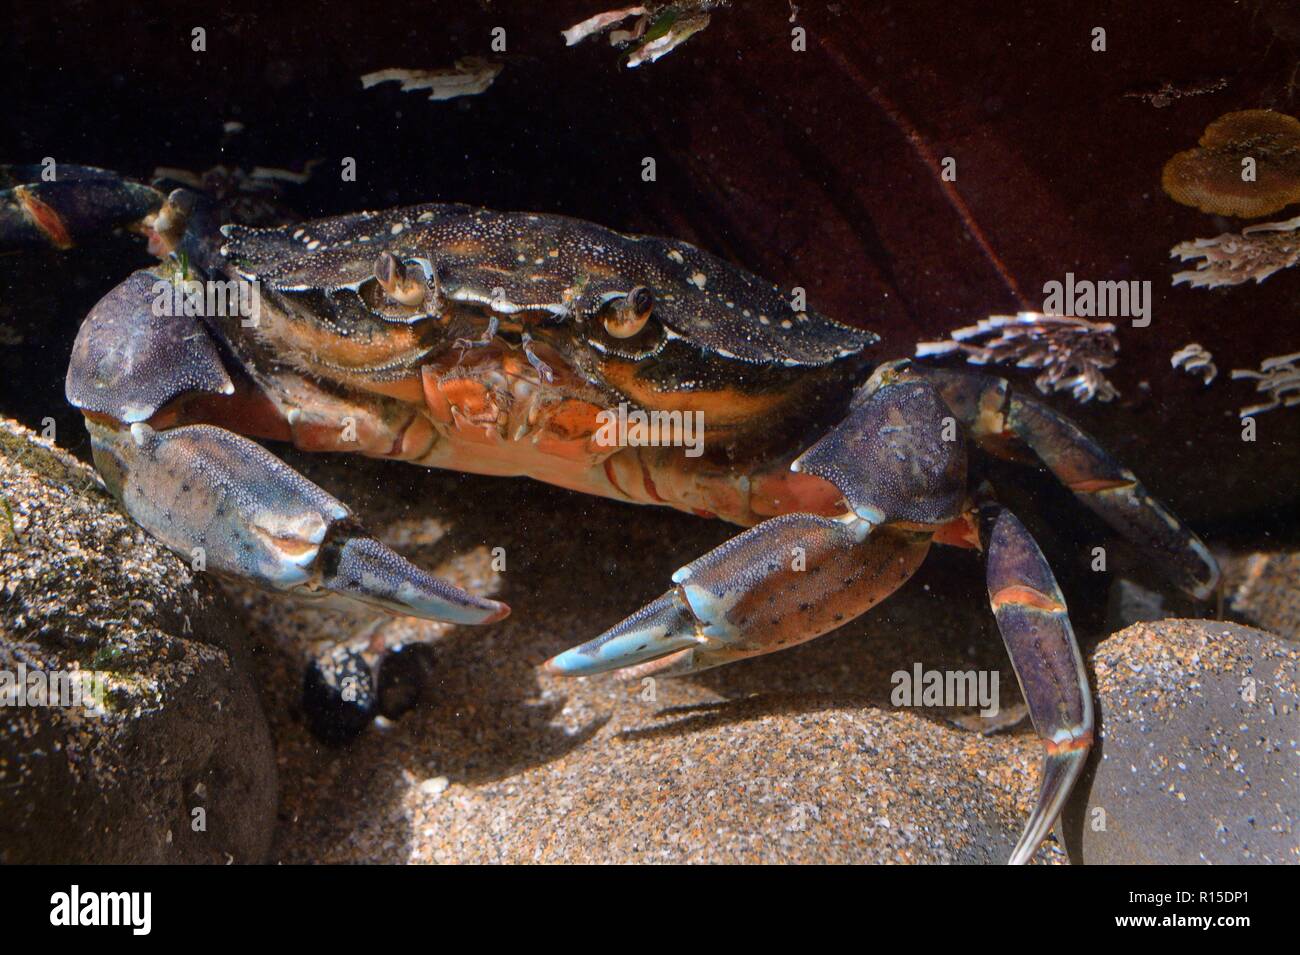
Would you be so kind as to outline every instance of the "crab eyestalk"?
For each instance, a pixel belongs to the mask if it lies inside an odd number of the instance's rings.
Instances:
[[[613,338],[624,339],[633,337],[642,331],[654,307],[654,297],[652,292],[644,286],[638,286],[621,298],[615,300],[610,304],[603,321],[605,329]]]
[[[376,260],[374,271],[375,278],[389,299],[399,304],[411,307],[419,306],[424,300],[427,290],[426,283],[411,275],[407,267],[390,252],[385,251]]]

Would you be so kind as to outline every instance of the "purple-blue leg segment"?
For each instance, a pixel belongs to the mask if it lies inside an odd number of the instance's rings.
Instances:
[[[932,383],[982,448],[997,455],[1022,461],[1038,459],[1087,506],[1115,530],[1152,556],[1156,567],[1193,598],[1203,601],[1215,595],[1220,579],[1218,564],[1199,537],[1148,491],[1134,473],[1122,465],[1088,433],[1044,403],[1012,392],[1004,380],[979,373],[910,365],[912,373]]]
[[[989,601],[1005,643],[1034,726],[1046,747],[1038,800],[1010,860],[1013,865],[1028,862],[1057,818],[1084,764],[1093,736],[1093,709],[1086,671],[1070,622],[1065,600],[1042,552],[1019,520],[1009,511],[992,502],[979,507],[980,540],[985,553]]]

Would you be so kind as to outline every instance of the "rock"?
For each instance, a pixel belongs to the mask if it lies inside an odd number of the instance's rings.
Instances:
[[[1066,842],[1074,861],[1109,864],[1300,863],[1300,651],[1271,634],[1243,626],[1212,621],[1168,620],[1131,626],[1101,643],[1093,657],[1099,704],[1100,739],[1065,817]]]
[[[628,863],[883,862],[1000,864],[1008,858],[1033,801],[1040,747],[1026,735],[982,737],[939,724],[911,712],[854,706],[850,701],[769,696],[729,701],[689,684],[662,685],[656,703],[640,702],[640,688],[605,682],[547,691],[526,726],[479,731],[491,708],[459,721],[444,711],[404,722],[349,750],[353,764],[333,764],[334,783],[321,792],[302,792],[301,821],[281,842],[284,861]],[[512,742],[522,765],[489,780],[479,776]],[[547,730],[558,755],[537,760],[519,737]]]
[[[1193,599],[1164,585],[1163,589],[1153,589],[1122,576],[1117,576],[1108,591],[1104,633],[1113,633],[1138,622],[1154,622],[1172,617],[1194,615],[1198,605]]]
[[[90,468],[11,421],[0,420],[0,697],[9,695],[0,710],[0,863],[254,862],[265,859],[276,820],[276,767],[266,722],[242,647],[244,636],[221,593],[127,519],[114,505]],[[102,716],[91,706],[33,705],[35,693],[16,696],[18,675],[79,674],[100,678],[87,686],[102,689]]]
[[[310,660],[304,673],[302,706],[309,725],[316,736],[329,745],[340,746],[352,740],[369,725],[376,711],[376,696],[371,666],[362,654],[346,646],[340,646],[333,651]]]

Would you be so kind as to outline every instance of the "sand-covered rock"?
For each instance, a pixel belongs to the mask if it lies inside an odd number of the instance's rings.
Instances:
[[[102,490],[92,470],[11,421],[0,420],[0,695],[0,862],[250,862],[265,858],[274,823],[276,800],[275,763],[266,721],[241,648],[244,636],[221,593],[126,518]],[[39,691],[52,676],[59,680],[53,700]],[[85,691],[79,705],[68,695],[75,679]]]
[[[1099,644],[1092,661],[1098,687],[1100,738],[1089,769],[1067,813],[1066,842],[1077,861],[1089,863],[1300,863],[1300,650],[1274,635],[1243,626],[1213,621],[1168,620],[1129,627]]]

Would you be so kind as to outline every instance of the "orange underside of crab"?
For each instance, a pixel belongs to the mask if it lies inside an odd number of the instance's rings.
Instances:
[[[363,454],[463,472],[502,476],[525,476],[568,489],[634,503],[666,506],[748,527],[766,518],[799,511],[833,517],[846,511],[841,493],[822,477],[790,471],[788,456],[747,469],[725,466],[647,433],[624,435],[628,445],[607,445],[601,428],[617,411],[584,389],[553,352],[545,353],[556,369],[554,382],[545,385],[520,353],[503,345],[426,364],[413,376],[386,382],[355,380],[360,389],[352,399],[326,393],[307,379],[282,375],[271,393],[243,381],[231,395],[196,394],[162,409],[147,422],[157,431],[195,422],[221,426],[251,437],[290,443],[305,451]],[[778,410],[779,396],[741,395],[728,388],[661,396],[641,389],[642,396],[658,402],[661,410],[699,412],[710,425],[706,443],[728,433],[759,410]],[[977,547],[978,536],[966,516],[936,530],[937,542],[960,547]],[[382,414],[367,393],[389,399]]]

